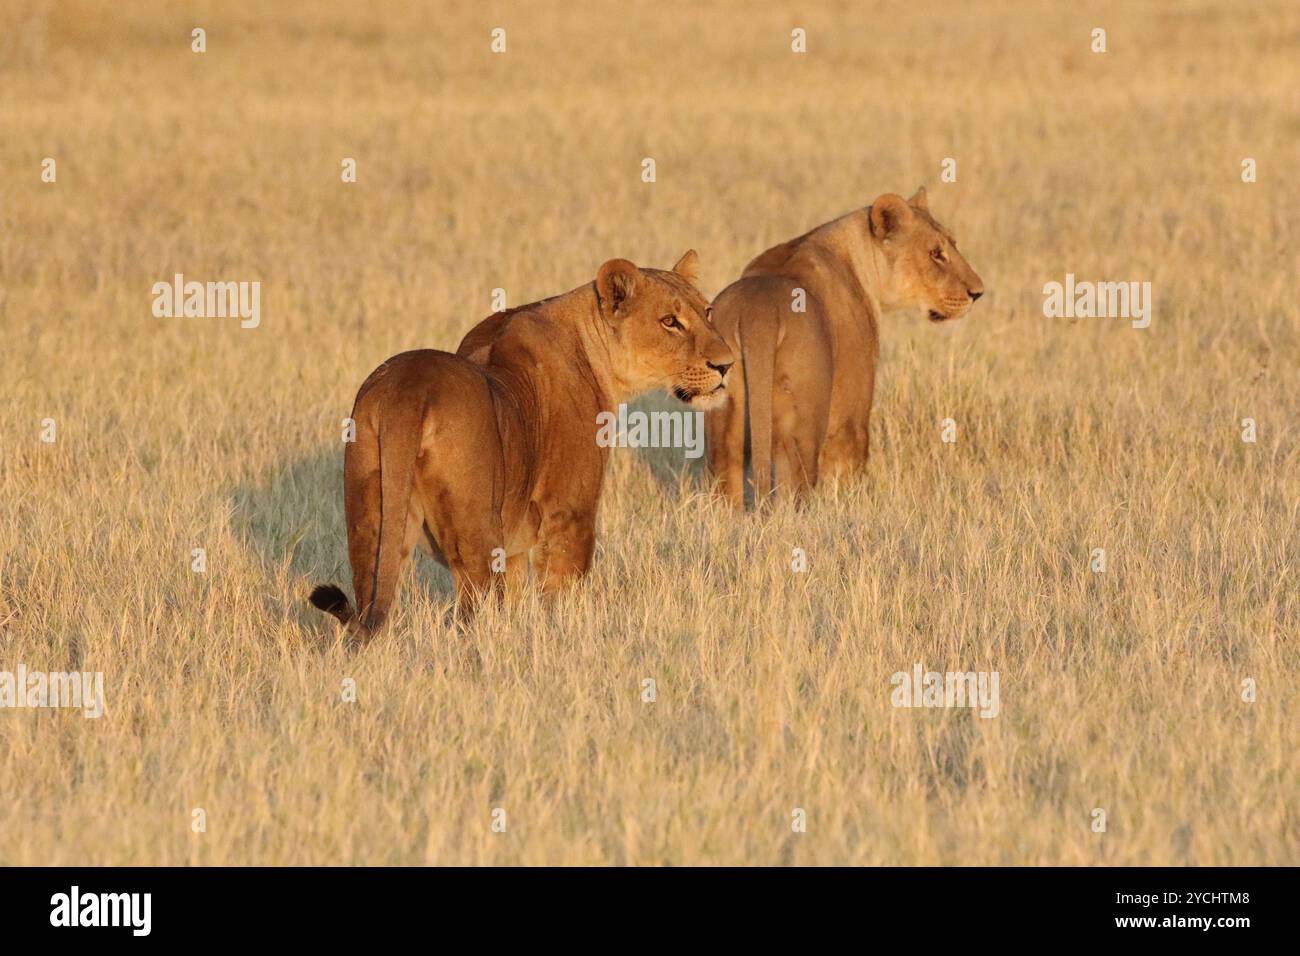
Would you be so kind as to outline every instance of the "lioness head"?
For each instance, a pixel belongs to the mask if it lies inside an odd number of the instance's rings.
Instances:
[[[937,322],[962,317],[983,293],[982,281],[958,251],[954,236],[930,215],[925,191],[923,187],[908,201],[893,193],[880,195],[869,208],[870,231],[889,264],[890,278],[881,291],[883,309],[921,309],[927,311],[930,319]]]
[[[612,259],[600,267],[595,284],[600,312],[611,332],[611,355],[618,377],[631,394],[662,387],[694,407],[710,407],[723,399],[728,370],[734,362],[733,354],[711,322],[709,304],[694,284],[699,256],[690,249],[670,271],[639,268],[625,259]]]

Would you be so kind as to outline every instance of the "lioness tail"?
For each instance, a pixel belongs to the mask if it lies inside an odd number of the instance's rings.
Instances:
[[[336,618],[344,625],[350,624],[355,616],[355,612],[343,591],[335,585],[319,585],[313,589],[309,597],[310,603],[320,610],[330,614]]]

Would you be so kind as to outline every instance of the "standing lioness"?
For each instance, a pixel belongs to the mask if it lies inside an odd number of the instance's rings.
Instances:
[[[922,309],[934,322],[961,317],[984,292],[980,279],[957,250],[954,237],[929,214],[924,188],[907,201],[894,193],[761,254],[713,302],[715,324],[737,356],[740,369],[725,404],[706,415],[708,462],[722,494],[743,508],[746,405],[748,409],[755,500],[762,503],[771,488],[773,460],[777,486],[798,496],[815,486],[820,475],[841,475],[866,463],[881,313],[904,309]]]
[[[697,257],[692,249],[670,272],[640,268],[621,258],[604,263],[593,282],[565,294],[487,318],[467,335],[457,355],[431,350],[403,352],[378,367],[361,386],[353,411],[357,437],[344,451],[345,508],[356,610],[336,585],[316,587],[310,601],[366,638],[382,625],[394,601],[399,575],[414,546],[421,545],[452,571],[461,613],[467,612],[505,577],[515,585],[527,578],[530,549],[537,548],[537,569],[545,589],[553,590],[587,571],[593,552],[596,513],[608,450],[597,443],[597,416],[637,393],[663,387],[690,404],[705,405],[721,396],[733,356],[708,319],[708,303],[694,285]]]

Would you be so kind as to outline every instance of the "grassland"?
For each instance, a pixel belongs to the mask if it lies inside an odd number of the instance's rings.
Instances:
[[[107,715],[0,709],[0,864],[887,864],[1294,864],[1300,861],[1300,656],[1300,446],[1297,59],[1300,13],[1293,3],[528,4],[16,2],[0,16],[0,668],[104,671]],[[810,508],[739,518],[709,498],[698,470],[673,450],[613,454],[593,575],[571,596],[485,613],[463,637],[448,633],[449,578],[426,561],[407,579],[392,631],[362,653],[349,650],[303,598],[314,582],[347,581],[338,426],[367,371],[405,347],[453,347],[503,287],[514,305],[575,287],[612,255],[664,267],[695,246],[712,295],[761,249],[886,193],[922,185],[989,290],[968,319],[949,328],[901,315],[886,323],[869,475],[821,494]],[[1065,276],[1153,282],[1155,317],[1144,331],[1117,319],[1045,320],[1041,286]],[[153,317],[150,286],[173,275],[262,282],[262,323]],[[889,677],[918,663],[937,670],[997,670],[1001,714],[892,708]],[[1106,28],[1108,53],[1089,52],[1092,28]],[[358,182],[340,182],[342,158],[357,158]],[[489,33],[506,27],[507,53],[490,53]],[[793,28],[807,29],[808,53],[790,52]],[[190,52],[193,27],[207,29],[207,53]],[[957,182],[939,181],[944,157],[958,159]],[[791,573],[792,548],[807,551],[809,572]],[[1258,161],[1258,182],[1240,181],[1244,157]],[[56,158],[57,182],[40,181],[42,158]],[[958,423],[957,443],[939,441],[943,418]],[[657,160],[657,182],[640,181],[642,158]]]

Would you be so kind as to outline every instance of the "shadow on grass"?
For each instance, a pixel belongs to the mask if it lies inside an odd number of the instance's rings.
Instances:
[[[704,434],[703,415],[666,394],[653,393],[628,403],[629,412],[679,412],[694,419],[688,426],[701,454],[694,458],[688,457],[686,448],[638,448],[633,452],[650,471],[653,478],[666,494],[675,495],[683,482],[694,490],[705,490],[708,482],[705,457],[702,453],[704,446]]]
[[[230,494],[231,528],[239,542],[259,557],[268,569],[287,569],[296,597],[309,614],[302,620],[327,619],[308,605],[307,598],[314,585],[326,583],[338,584],[352,597],[352,577],[348,558],[343,503],[343,452],[341,443],[295,459],[256,481],[237,486]],[[402,597],[412,597],[412,589],[434,604],[450,602],[454,592],[449,572],[421,553],[403,575]]]

